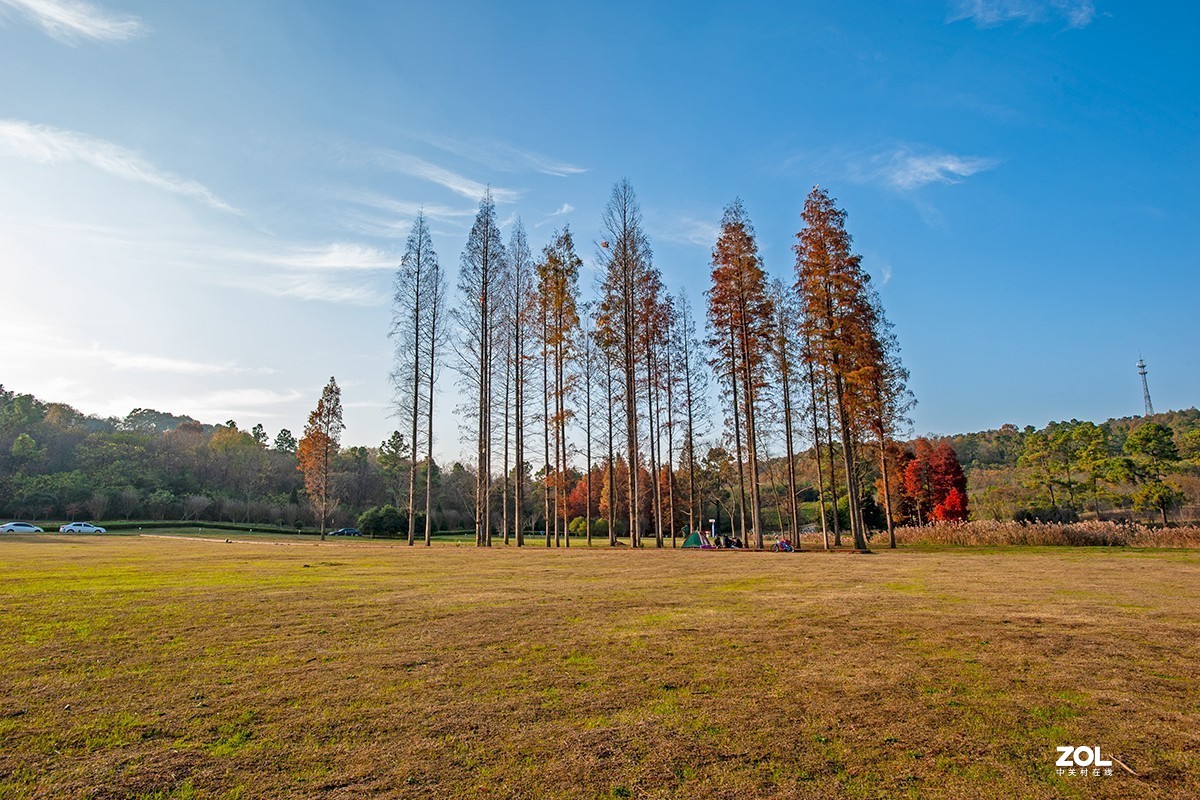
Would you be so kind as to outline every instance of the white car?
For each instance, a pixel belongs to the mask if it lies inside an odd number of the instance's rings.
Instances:
[[[0,532],[9,533],[40,533],[44,532],[42,528],[25,522],[11,522],[0,526]]]
[[[72,533],[106,533],[106,528],[95,526],[90,523],[74,522],[60,527],[59,532]]]

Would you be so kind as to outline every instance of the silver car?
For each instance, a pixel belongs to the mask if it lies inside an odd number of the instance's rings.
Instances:
[[[19,522],[13,521],[0,526],[0,532],[7,533],[40,533],[44,532],[42,528],[26,522]]]
[[[70,533],[107,533],[105,528],[96,526],[90,523],[80,522],[74,522],[60,527],[59,532]]]

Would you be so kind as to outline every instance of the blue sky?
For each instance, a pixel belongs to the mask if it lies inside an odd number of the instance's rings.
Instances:
[[[803,198],[817,182],[836,196],[897,330],[918,400],[915,431],[943,433],[1140,413],[1139,352],[1147,359],[1156,409],[1192,406],[1200,399],[1196,302],[1200,295],[1200,12],[1192,3],[1108,3],[1101,0],[938,0],[922,3],[625,3],[585,4],[222,2],[0,0],[0,277],[5,288],[0,383],[94,413],[123,415],[136,406],[298,431],[331,373],[343,385],[348,443],[377,444],[388,433],[389,285],[409,223],[423,204],[444,266],[453,278],[480,190],[491,184],[505,227],[519,214],[537,250],[567,221],[582,244],[585,292],[592,291],[592,246],[612,183],[629,176],[642,204],[655,256],[669,288],[686,287],[699,311],[721,207],[739,195],[756,225],[769,271],[788,277]],[[442,457],[457,453],[452,375],[445,376],[439,401]]]

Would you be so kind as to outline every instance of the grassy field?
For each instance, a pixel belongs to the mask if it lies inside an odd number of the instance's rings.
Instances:
[[[1200,789],[1200,552],[1086,548],[908,548],[871,555],[719,553],[672,551],[419,548],[372,541],[196,540],[176,536],[0,537],[0,797],[192,798],[283,797],[754,798],[1199,797]],[[1056,775],[1057,745],[1096,745],[1138,774],[1116,767],[1112,777]]]

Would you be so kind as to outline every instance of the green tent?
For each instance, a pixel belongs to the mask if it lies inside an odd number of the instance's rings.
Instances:
[[[694,530],[681,546],[684,548],[703,548],[709,545],[706,540],[700,532]]]

